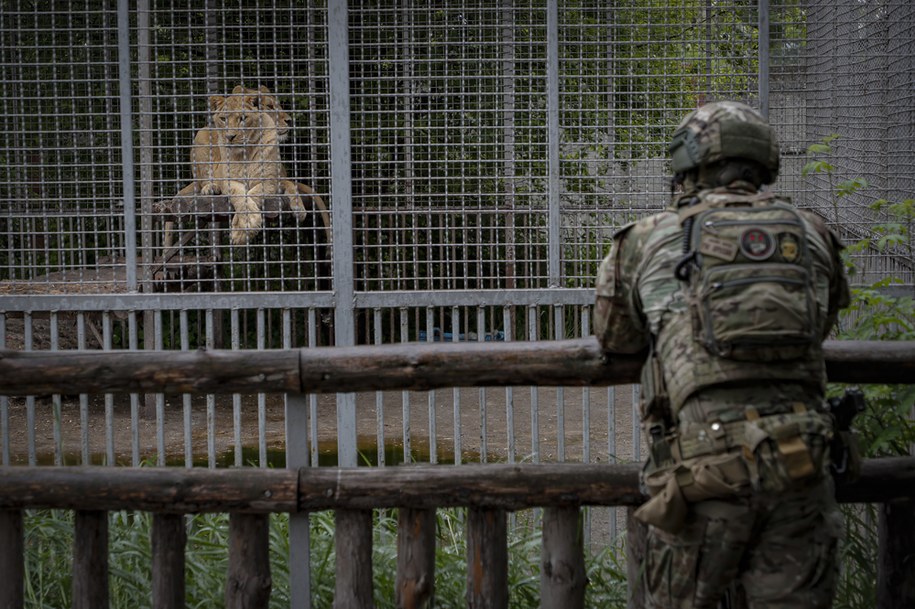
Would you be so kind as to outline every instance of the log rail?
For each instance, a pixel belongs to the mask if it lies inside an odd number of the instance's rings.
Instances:
[[[146,392],[216,394],[251,393],[331,393],[399,389],[414,390],[477,386],[598,386],[637,382],[644,354],[604,354],[593,337],[553,341],[464,343],[405,343],[390,345],[275,350],[117,351],[24,351],[0,350],[0,395],[50,395],[56,393],[141,393]],[[911,383],[915,377],[915,341],[827,341],[824,345],[828,378],[845,383]]]
[[[230,512],[230,562],[226,588],[227,607],[266,607],[269,599],[268,514],[337,510],[337,551],[343,558],[337,574],[337,600],[348,599],[346,606],[372,606],[371,540],[371,509],[400,507],[397,576],[397,607],[420,607],[431,595],[434,580],[435,508],[467,507],[468,596],[471,607],[508,607],[506,512],[533,507],[544,507],[541,592],[544,607],[583,607],[585,585],[583,544],[579,532],[581,505],[638,506],[644,499],[638,488],[638,465],[560,464],[414,465],[385,468],[304,468],[295,470],[68,467],[0,467],[0,582],[23,582],[23,510],[32,508],[75,509],[73,607],[107,607],[107,511],[130,510],[153,512],[152,541],[153,607],[161,608],[184,607],[184,513]],[[900,457],[865,461],[859,481],[837,486],[838,500],[851,503],[878,502],[887,504],[915,496],[915,457]],[[0,607],[22,607],[24,593],[20,584],[0,587]]]
[[[507,512],[530,507],[542,507],[541,606],[583,608],[586,579],[580,523],[582,505],[636,506],[644,500],[638,489],[638,465],[562,464],[413,465],[383,468],[304,468],[299,470],[64,467],[0,467],[0,608],[24,606],[23,511],[34,507],[76,510],[72,592],[74,608],[108,607],[108,511],[126,509],[152,512],[152,607],[184,607],[184,513],[229,512],[230,556],[224,603],[231,608],[267,607],[271,585],[267,554],[269,513],[336,510],[336,607],[372,607],[371,509],[399,508],[396,607],[427,607],[434,590],[434,515],[437,507],[467,508],[467,607],[500,609],[508,606],[507,571]],[[0,395],[112,392],[324,392],[490,385],[601,385],[634,382],[641,362],[640,355],[602,355],[593,339],[536,343],[407,345],[256,352],[0,352]],[[881,579],[886,585],[881,606],[915,606],[913,592],[891,582],[912,581],[913,565],[904,559],[915,542],[910,518],[915,490],[915,458],[904,457],[866,461],[859,481],[837,487],[838,500],[882,503],[889,529],[881,528],[881,558]],[[825,348],[830,379],[847,382],[911,383],[915,376],[915,343],[829,343]]]

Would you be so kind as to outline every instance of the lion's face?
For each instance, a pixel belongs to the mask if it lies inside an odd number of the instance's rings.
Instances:
[[[272,117],[276,126],[277,132],[277,137],[279,142],[283,142],[289,134],[289,123],[290,117],[282,108],[276,98],[271,95],[262,95],[260,99],[262,110]]]
[[[250,96],[257,108],[266,113],[272,118],[277,132],[277,139],[279,143],[284,142],[288,135],[289,129],[290,116],[283,110],[279,102],[266,86],[261,85],[258,89],[252,89],[237,85],[232,92],[233,95],[244,94]]]
[[[211,109],[213,113],[213,123],[227,146],[245,146],[260,140],[262,129],[271,125],[264,123],[268,121],[272,123],[272,119],[259,112],[250,95],[231,95],[226,97],[211,98]]]

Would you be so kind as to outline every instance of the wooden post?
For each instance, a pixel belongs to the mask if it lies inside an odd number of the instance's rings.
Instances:
[[[468,560],[467,605],[469,609],[508,609],[507,545],[507,522],[505,510],[493,509],[470,508],[468,512],[467,529],[467,552]]]
[[[541,578],[541,608],[546,609],[579,609],[584,607],[585,589],[588,581],[585,569],[583,545],[583,532],[581,528],[580,511],[578,507],[554,507],[545,509],[543,514]]]
[[[229,528],[229,563],[225,594],[225,609],[264,609],[268,607],[272,583],[270,572],[268,535],[269,525],[269,514],[256,514],[231,513]]]
[[[627,605],[628,609],[640,609],[645,606],[644,577],[641,571],[648,531],[648,527],[634,517],[635,508],[631,507],[627,509],[627,542],[626,546],[627,560],[627,577],[629,588],[629,597]]]
[[[915,607],[915,549],[915,500],[901,500],[880,505],[878,523],[878,548],[877,605],[878,609],[890,609],[898,607]]]
[[[353,608],[370,609],[374,608],[373,593],[372,550],[372,510],[337,510],[335,514],[336,528],[336,579],[335,596],[333,605],[334,609],[349,609]]]
[[[0,510],[0,583],[0,609],[22,609],[24,605],[24,545],[22,512],[18,510]]]
[[[396,608],[401,609],[424,609],[430,606],[434,595],[435,551],[435,510],[400,508],[398,516],[398,549],[396,587]]]
[[[153,514],[151,540],[152,564],[152,596],[154,609],[183,609],[185,605],[185,554],[186,538],[185,517],[181,514]]]
[[[78,510],[75,514],[75,524],[72,590],[72,609],[103,609],[109,607],[108,556],[108,515],[106,511],[88,511]]]

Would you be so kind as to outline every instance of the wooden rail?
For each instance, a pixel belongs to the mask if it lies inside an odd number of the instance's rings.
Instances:
[[[390,345],[253,351],[207,350],[185,351],[22,351],[0,350],[0,395],[51,395],[57,393],[216,393],[331,393],[396,389],[423,390],[461,386],[527,386],[611,385],[637,382],[644,355],[603,354],[594,338],[553,341],[464,343],[413,343]],[[830,341],[824,347],[829,379],[849,383],[911,383],[915,376],[915,341],[885,342],[871,341]]]
[[[153,607],[184,607],[184,513],[230,512],[230,561],[225,594],[227,608],[266,608],[271,584],[267,554],[267,524],[270,513],[336,510],[336,607],[372,607],[371,509],[399,507],[397,607],[426,607],[434,588],[434,509],[450,505],[467,508],[467,605],[474,609],[508,607],[506,512],[529,507],[544,507],[541,586],[541,607],[582,608],[586,581],[579,521],[581,505],[636,506],[644,500],[638,489],[638,465],[526,464],[521,465],[418,465],[381,468],[307,468],[299,470],[234,469],[230,470],[0,467],[0,607],[23,607],[23,509],[40,507],[76,510],[72,607],[107,607],[107,511],[126,509],[153,512]],[[642,356],[602,354],[593,339],[546,342],[428,344],[273,351],[126,352],[0,352],[0,395],[145,392],[188,393],[323,392],[499,385],[603,385],[635,382]],[[915,565],[907,557],[915,543],[910,498],[915,497],[915,458],[868,460],[857,483],[838,486],[837,497],[844,502],[877,502],[884,505],[881,529],[881,587],[885,606],[915,606],[915,592],[894,582],[915,581]],[[825,345],[829,379],[846,382],[911,383],[915,376],[915,343],[833,343]]]
[[[582,608],[585,586],[583,546],[579,531],[581,505],[638,506],[644,499],[638,488],[638,465],[564,464],[416,465],[381,468],[303,468],[299,470],[70,467],[0,467],[0,581],[12,584],[0,587],[0,607],[21,607],[23,573],[22,510],[29,508],[76,509],[74,553],[74,607],[107,607],[107,511],[127,509],[153,512],[152,545],[153,607],[160,608],[184,607],[184,513],[230,512],[230,561],[226,590],[226,607],[266,608],[270,590],[267,521],[269,513],[337,510],[337,598],[341,606],[370,607],[372,602],[371,515],[372,508],[400,508],[396,599],[399,607],[422,607],[434,589],[434,512],[437,507],[459,506],[468,508],[468,595],[470,607],[507,607],[506,512],[525,508],[544,507],[541,589],[542,607]],[[838,500],[851,503],[874,502],[889,504],[915,496],[915,456],[865,461],[860,480],[837,487]]]

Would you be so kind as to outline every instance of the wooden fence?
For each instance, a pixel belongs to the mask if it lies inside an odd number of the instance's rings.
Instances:
[[[22,509],[55,508],[76,510],[73,570],[73,608],[108,607],[107,511],[116,510],[152,511],[152,605],[157,608],[184,607],[184,513],[229,512],[229,565],[225,594],[227,608],[267,607],[271,586],[267,548],[269,513],[336,510],[336,574],[335,607],[372,607],[372,508],[399,508],[396,606],[410,608],[427,607],[434,585],[435,508],[467,507],[467,605],[473,609],[507,608],[507,512],[524,508],[543,507],[541,607],[583,608],[586,580],[579,522],[581,505],[636,506],[644,500],[638,489],[638,465],[561,464],[416,465],[384,468],[304,468],[300,470],[64,467],[0,467],[0,607],[23,607],[24,553]],[[603,356],[592,339],[535,343],[419,345],[254,352],[0,352],[0,395],[112,392],[325,392],[399,388],[428,389],[445,386],[522,385],[599,385],[634,382],[642,359],[638,356]],[[865,462],[861,479],[836,489],[840,502],[881,503],[879,607],[915,607],[915,593],[906,582],[915,581],[915,521],[910,498],[915,497],[915,458],[902,457]],[[828,343],[826,349],[830,379],[849,382],[911,383],[915,376],[915,343]],[[630,560],[630,582],[636,582],[636,560]]]

